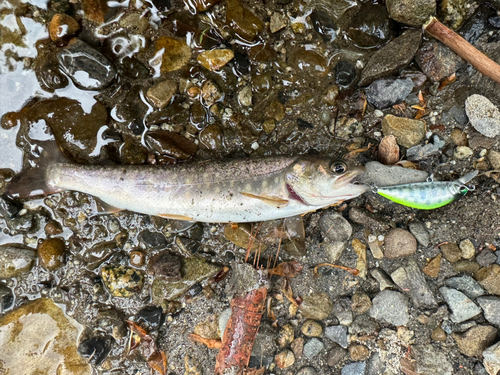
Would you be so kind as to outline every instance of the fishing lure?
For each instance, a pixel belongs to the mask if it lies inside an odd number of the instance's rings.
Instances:
[[[459,199],[469,191],[474,190],[474,187],[465,185],[477,175],[478,171],[476,170],[469,173],[455,181],[432,181],[383,187],[373,187],[372,190],[382,196],[399,204],[414,208],[428,210],[438,208],[446,205],[454,201]]]

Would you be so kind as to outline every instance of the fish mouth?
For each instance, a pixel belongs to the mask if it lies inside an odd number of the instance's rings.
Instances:
[[[358,177],[364,173],[365,169],[364,167],[360,166],[356,166],[351,170],[347,172],[342,176],[337,179],[334,183],[334,185],[336,185],[340,182],[342,185],[346,185],[352,182],[354,182],[355,178]]]

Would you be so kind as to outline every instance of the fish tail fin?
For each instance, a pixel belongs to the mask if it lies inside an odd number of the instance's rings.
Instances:
[[[16,199],[21,199],[52,194],[64,190],[48,184],[48,175],[49,167],[57,163],[68,162],[54,140],[47,142],[42,142],[38,145],[33,145],[33,150],[31,154],[35,156],[40,155],[29,160],[29,166],[12,178],[8,185],[5,192],[8,197]]]

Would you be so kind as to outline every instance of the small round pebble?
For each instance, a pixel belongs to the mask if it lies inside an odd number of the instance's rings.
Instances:
[[[459,160],[462,160],[467,158],[473,155],[473,150],[470,148],[466,146],[459,146],[455,149],[454,153],[454,157]]]
[[[363,345],[354,345],[350,347],[349,348],[349,353],[352,361],[361,361],[365,360],[369,357],[370,353],[367,347]]]
[[[396,228],[391,230],[385,238],[385,244],[384,255],[388,258],[393,259],[414,254],[417,249],[417,242],[414,236],[409,232],[402,229]]]
[[[287,368],[291,366],[295,363],[295,358],[294,353],[290,350],[284,350],[276,355],[275,360],[276,364],[279,368],[283,369]]]
[[[38,246],[37,250],[40,263],[45,269],[50,270],[55,270],[59,268],[64,264],[64,260],[65,248],[64,241],[58,238],[51,238],[42,241]]]
[[[469,240],[471,239],[466,239],[462,241],[461,241],[459,245],[460,251],[461,249],[462,257],[465,259],[469,259],[475,256],[475,248],[474,244]]]
[[[294,331],[293,327],[289,324],[285,324],[281,329],[278,334],[278,338],[277,340],[278,344],[280,347],[284,347],[290,344],[294,339]]]
[[[437,327],[432,331],[431,336],[432,340],[437,341],[445,341],[447,337],[446,334],[446,333],[441,327]]]
[[[143,252],[136,250],[135,250],[130,253],[129,258],[130,265],[134,267],[142,267],[145,263],[145,256]]]
[[[301,329],[301,331],[305,336],[312,337],[317,337],[321,336],[322,332],[322,326],[317,322],[313,320],[306,320]]]
[[[63,231],[59,223],[58,223],[55,221],[51,220],[47,222],[44,229],[46,234],[52,236],[61,234]]]

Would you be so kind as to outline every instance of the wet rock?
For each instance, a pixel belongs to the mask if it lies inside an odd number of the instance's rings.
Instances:
[[[413,89],[414,85],[412,80],[408,78],[404,79],[382,79],[374,81],[367,87],[366,92],[368,102],[379,109],[383,109],[399,103],[403,102]]]
[[[492,252],[488,249],[484,249],[476,256],[476,260],[478,264],[482,267],[485,267],[490,265],[496,262],[497,260],[497,256]]]
[[[106,1],[102,0],[82,0],[81,5],[84,15],[86,19],[99,25],[105,22],[105,15],[108,9]]]
[[[407,256],[411,255],[415,253],[417,249],[417,242],[414,236],[409,232],[405,230],[399,228],[395,228],[390,231],[385,237],[385,243],[384,254],[387,258],[391,259],[395,259],[400,257]]]
[[[3,339],[0,343],[0,351],[2,355],[0,359],[0,368],[8,373],[19,373],[19,369],[28,369],[35,372],[47,374],[55,374],[59,372],[78,375],[88,375],[92,374],[91,366],[77,352],[77,341],[84,328],[74,320],[66,316],[63,311],[49,299],[42,298],[29,302],[1,317],[0,318],[0,335]]]
[[[38,246],[37,251],[40,263],[44,268],[51,271],[56,270],[61,267],[64,263],[65,257],[65,246],[64,241],[59,238],[50,238],[42,241]]]
[[[181,258],[178,256],[167,251],[164,251],[159,253],[154,256],[149,260],[148,269],[148,273],[156,277],[160,277],[167,281],[177,281],[181,279]]]
[[[339,241],[343,242],[349,240],[352,234],[352,227],[350,223],[340,214],[334,211],[325,211],[322,215],[320,219],[318,224],[321,231],[323,235],[331,241]]]
[[[412,29],[408,29],[398,37],[390,42],[373,54],[362,71],[361,78],[359,82],[359,86],[365,86],[378,79],[392,74],[396,72],[402,67],[408,64],[414,57],[420,45],[422,34],[420,30]]]
[[[186,44],[185,40],[181,40],[165,36],[160,36],[156,42],[155,49],[156,56],[159,56],[159,60],[152,63],[159,65],[162,73],[174,71],[181,69],[188,63],[191,58],[191,48]],[[163,52],[159,51],[163,50]]]
[[[460,352],[469,357],[481,357],[484,350],[495,342],[496,336],[498,331],[494,327],[483,325],[478,325],[471,328],[462,334],[453,333],[453,336]]]
[[[387,288],[391,288],[395,287],[395,286],[389,276],[382,270],[378,268],[373,268],[370,272],[371,275],[378,281],[379,285],[381,291],[386,289]]]
[[[102,54],[84,42],[75,38],[70,41],[69,45],[58,53],[57,57],[62,70],[72,79],[76,86],[84,90],[101,90],[110,84],[114,79],[116,72],[111,62]]]
[[[49,25],[49,35],[52,41],[56,43],[62,43],[69,40],[73,36],[74,36],[80,27],[77,21],[70,16],[66,14],[62,14],[58,13],[53,16],[51,21]]]
[[[238,224],[236,229],[230,224],[226,224],[224,228],[224,234],[227,240],[231,241],[237,246],[246,249],[248,248],[249,244],[252,244],[250,251],[258,251],[260,247],[263,252],[268,246],[262,242],[258,239],[253,239],[252,228],[250,224],[246,224]]]
[[[349,219],[355,223],[362,225],[374,231],[380,230],[381,231],[387,230],[389,226],[388,226],[387,222],[384,218],[372,213],[367,210],[355,207],[352,207],[349,212]]]
[[[215,49],[211,50],[205,51],[198,55],[197,60],[202,66],[208,70],[213,71],[218,71],[230,61],[234,58],[234,52],[229,49]]]
[[[354,345],[349,347],[349,353],[352,361],[363,361],[369,358],[370,352],[368,348],[366,346],[362,345]]]
[[[398,292],[389,290],[383,290],[374,297],[373,302],[373,306],[370,310],[370,316],[378,320],[382,320],[390,324],[397,326],[405,326],[409,323],[408,304],[408,300],[404,295]]]
[[[471,276],[465,275],[453,277],[446,280],[445,283],[448,287],[459,290],[470,298],[475,299],[480,296],[484,295],[484,291],[476,280],[474,280]]]
[[[220,3],[220,0],[195,0],[191,1],[185,0],[185,4],[189,7],[195,6],[194,7],[197,12],[204,12],[208,10],[218,3]],[[166,6],[166,8],[170,8],[170,0],[168,6]]]
[[[460,323],[472,318],[481,313],[481,309],[464,294],[457,290],[450,288],[445,287],[441,287],[439,290],[453,313],[450,318],[454,323]]]
[[[326,12],[315,10],[314,9],[310,15],[311,21],[315,30],[320,34],[322,38],[325,42],[329,42],[334,41],[337,37],[337,27],[333,19]]]
[[[0,314],[2,314],[7,310],[11,308],[14,302],[14,296],[12,290],[6,286],[4,284],[0,283]]]
[[[447,47],[436,41],[431,41],[424,43],[415,56],[415,60],[424,73],[432,80],[436,82],[440,81],[456,72],[459,68],[462,61],[458,56]]]
[[[444,23],[451,26],[455,30],[459,29],[467,19],[468,7],[467,1],[459,0],[446,0],[442,1],[439,7],[439,19]]]
[[[160,278],[155,278],[152,284],[152,302],[157,305],[161,305],[166,300],[172,300],[177,298],[182,295],[194,285],[218,273],[221,267],[210,263],[201,257],[193,256],[184,259],[181,270],[182,278],[181,280],[174,282],[166,281]]]
[[[299,308],[303,316],[308,319],[317,320],[322,320],[326,318],[331,312],[333,308],[333,304],[328,294],[324,293],[314,293],[303,297],[303,301]]]
[[[203,83],[202,88],[202,96],[204,103],[208,106],[210,106],[217,102],[222,100],[224,95],[220,88],[219,87],[214,81],[210,80],[207,80]]]
[[[321,75],[327,71],[328,67],[328,60],[325,55],[318,51],[316,47],[311,45],[307,45],[305,46],[298,46],[294,48],[288,56],[288,62],[295,72],[301,73],[299,72],[307,73],[313,75]]]
[[[94,337],[82,341],[79,345],[77,350],[80,355],[91,363],[95,366],[99,366],[106,358],[110,352],[111,348],[108,341],[100,337]]]
[[[341,325],[336,325],[338,326],[329,326],[325,328],[325,337],[326,337],[339,345],[344,349],[348,347],[349,343],[347,331],[349,329],[345,326]]]
[[[324,242],[323,242],[322,246],[327,257],[329,262],[334,263],[335,263],[339,260],[343,253],[346,247],[346,242],[337,241],[333,242],[326,241]]]
[[[490,347],[485,350],[482,354],[484,358],[483,362],[484,366],[488,372],[489,375],[497,375],[500,370],[500,342],[497,343]]]
[[[389,14],[392,19],[405,24],[415,26],[421,26],[427,21],[429,17],[435,14],[436,10],[436,0],[387,0],[386,4]]]
[[[263,21],[248,9],[241,4],[238,0],[229,0],[227,3],[226,22],[237,35],[248,41],[252,41],[264,27]]]
[[[301,331],[305,336],[310,337],[320,337],[323,331],[322,326],[317,322],[313,320],[306,320],[302,326]]]
[[[146,94],[148,98],[157,108],[161,109],[165,107],[171,103],[173,97],[177,91],[177,84],[175,81],[167,80],[155,85],[148,89],[147,94]]]
[[[484,136],[492,138],[500,134],[500,110],[488,99],[481,95],[475,94],[468,97],[465,103],[465,107],[468,118],[474,128]]]
[[[432,141],[424,145],[417,145],[412,147],[407,150],[406,155],[408,160],[415,161],[424,160],[429,158],[434,155],[439,155],[441,151],[440,151],[445,145],[445,141],[440,139],[436,134],[431,137]]]
[[[413,221],[408,225],[409,231],[413,234],[417,241],[421,246],[425,247],[429,246],[430,242],[430,236],[424,224],[418,221]]]
[[[494,264],[483,268],[476,272],[475,278],[486,291],[491,294],[500,295],[500,265]]]
[[[402,289],[408,292],[414,304],[417,308],[433,308],[437,307],[437,303],[425,279],[425,278],[418,265],[412,258],[408,262],[407,266],[396,269],[391,275],[391,277],[396,284]]]
[[[104,284],[112,296],[128,298],[140,292],[143,285],[143,276],[141,272],[132,268],[121,265],[119,266],[113,265],[109,265],[102,268],[101,275]]]
[[[358,179],[362,182],[368,184],[373,184],[376,186],[390,186],[410,183],[425,182],[428,176],[428,174],[424,171],[405,168],[398,166],[385,166],[378,162],[372,161],[365,164],[366,169],[364,174]]]
[[[148,332],[150,331],[157,330],[163,323],[165,319],[164,315],[163,310],[160,306],[147,306],[138,311],[136,318],[136,322],[146,327]]]
[[[146,133],[145,138],[146,143],[150,149],[161,155],[169,156],[178,159],[185,160],[191,158],[196,152],[198,147],[194,142],[183,136],[174,132],[159,130]]]
[[[271,33],[275,33],[280,30],[286,27],[287,25],[287,20],[286,16],[282,15],[283,14],[277,12],[273,12],[270,19],[270,25],[269,23]]]
[[[222,149],[224,144],[223,143],[223,133],[221,127],[215,124],[211,124],[204,128],[199,134],[199,138],[200,144],[209,150],[217,151]]]
[[[495,325],[500,327],[500,298],[492,296],[486,296],[477,298],[477,302],[483,310],[485,319],[489,322]]]
[[[355,363],[351,363],[344,366],[341,371],[341,375],[363,375],[365,374],[366,366],[366,362],[353,362]]]
[[[441,252],[446,260],[451,263],[452,263],[456,262],[462,258],[462,253],[458,245],[454,243],[446,243],[440,246],[440,248]]]
[[[423,121],[399,117],[391,115],[386,115],[382,123],[382,128],[384,135],[392,135],[396,136],[398,144],[408,148],[414,146],[422,141],[425,135],[425,125]]]
[[[294,353],[290,350],[284,350],[276,355],[275,360],[276,364],[279,368],[283,369],[287,368],[291,366],[295,363],[295,358]]]
[[[163,249],[167,246],[167,242],[165,237],[163,234],[149,230],[150,229],[146,229],[140,232],[138,237],[141,242],[148,248],[152,250],[156,250]]]
[[[278,334],[277,342],[280,347],[285,347],[290,344],[291,344],[294,339],[294,331],[293,327],[289,324],[285,324],[280,330]]]
[[[325,346],[322,341],[316,338],[311,338],[304,346],[303,353],[308,359],[312,359],[313,358],[317,355],[323,350],[324,350]]]
[[[431,336],[432,340],[437,341],[446,341],[447,337],[446,333],[441,327],[437,327],[432,331]]]
[[[248,107],[252,105],[252,87],[248,85],[242,88],[238,93],[238,103],[244,107]]]
[[[356,70],[353,64],[350,61],[340,60],[335,67],[335,80],[337,85],[341,87],[346,87],[350,86],[353,81],[355,80],[356,76]]]
[[[355,314],[363,314],[368,311],[369,311],[372,306],[372,303],[370,297],[366,294],[360,291],[357,291],[353,296],[351,300],[351,304],[352,310]]]
[[[336,344],[333,344],[330,348],[327,353],[326,361],[328,365],[328,366],[333,367],[337,365],[345,356],[347,354],[347,350]]]
[[[0,246],[0,279],[12,278],[30,271],[36,257],[36,252],[33,250],[18,244],[8,244]]]
[[[423,345],[418,345],[412,346],[415,355],[416,361],[416,369],[418,374],[425,375],[451,375],[454,373],[452,365],[450,364],[446,355],[440,350],[438,350],[433,346],[429,344],[425,344]]]
[[[365,3],[349,25],[348,35],[353,44],[362,48],[371,48],[381,46],[391,39],[393,34],[392,29],[392,23],[388,16],[386,8],[382,5],[377,5],[369,3]]]

